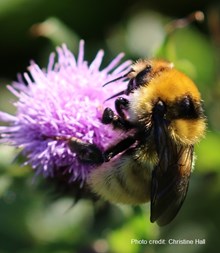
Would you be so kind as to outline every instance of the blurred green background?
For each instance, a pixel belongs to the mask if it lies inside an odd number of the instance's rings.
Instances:
[[[35,176],[30,168],[21,168],[19,161],[13,162],[17,152],[12,148],[0,144],[0,253],[153,253],[157,252],[161,253],[184,252],[193,253],[220,252],[220,137],[220,6],[219,1],[209,0],[191,1],[153,0],[121,1],[113,0],[109,1],[71,0],[0,0],[0,29],[1,33],[0,46],[0,110],[12,113],[14,109],[9,102],[15,98],[6,90],[5,85],[15,80],[18,72],[24,72],[33,58],[41,67],[47,66],[49,53],[55,50],[56,46],[65,42],[73,52],[77,54],[79,38],[83,38],[86,42],[86,58],[91,61],[98,50],[103,47],[106,51],[104,62],[108,62],[120,52],[124,50],[127,58],[133,59],[157,56],[173,61],[177,67],[189,75],[198,85],[203,97],[208,123],[208,128],[206,136],[196,147],[196,166],[191,178],[189,191],[185,202],[179,214],[171,224],[163,228],[149,222],[149,204],[140,207],[116,206],[99,202],[95,207],[90,200],[81,200],[73,207],[73,199],[69,195],[52,200],[51,187]],[[177,30],[167,37],[166,32],[166,24],[173,20],[187,15],[196,10],[203,10],[206,20],[202,23],[195,23],[185,28]],[[131,239],[159,240],[180,239],[205,239],[206,244],[182,245],[149,245],[131,244]]]

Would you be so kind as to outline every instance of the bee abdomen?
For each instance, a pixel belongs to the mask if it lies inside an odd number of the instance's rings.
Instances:
[[[150,188],[151,170],[147,168],[143,168],[136,163],[138,162],[134,160],[132,156],[128,156],[124,155],[124,156],[115,159],[103,164],[103,165],[92,171],[88,180],[88,183],[92,191],[97,194],[101,197],[109,201],[117,203],[130,204],[135,204],[144,203],[149,201],[150,193]]]

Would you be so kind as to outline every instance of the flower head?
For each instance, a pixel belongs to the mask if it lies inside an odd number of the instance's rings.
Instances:
[[[0,120],[10,124],[0,127],[1,142],[8,143],[16,147],[21,148],[22,152],[27,158],[27,164],[30,164],[37,173],[41,173],[47,177],[53,177],[57,172],[63,174],[68,173],[70,181],[77,180],[83,181],[91,169],[90,165],[81,164],[76,153],[71,151],[65,139],[73,137],[87,143],[92,143],[103,149],[116,138],[118,133],[107,126],[102,124],[100,120],[104,108],[108,106],[113,106],[113,101],[103,102],[112,94],[111,87],[102,87],[103,84],[126,73],[130,64],[130,60],[120,64],[119,63],[124,54],[119,54],[108,66],[101,70],[100,69],[104,52],[100,50],[93,61],[90,65],[84,59],[84,42],[81,40],[77,60],[64,44],[62,47],[57,48],[57,62],[55,62],[56,53],[52,53],[50,57],[48,66],[46,70],[40,69],[38,65],[32,62],[28,69],[29,73],[24,73],[23,78],[19,78],[19,81],[13,83],[7,88],[17,97],[17,101],[13,104],[16,108],[16,115],[11,115],[4,112],[0,112]],[[113,93],[118,92],[124,86],[122,81],[118,81],[118,85],[114,87]]]

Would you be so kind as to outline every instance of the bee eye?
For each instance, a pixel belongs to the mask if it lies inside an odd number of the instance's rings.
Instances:
[[[149,78],[148,77],[148,73],[151,72],[152,67],[151,67],[149,64],[146,68],[138,73],[135,78],[136,84],[138,86],[139,86],[143,85],[147,83]]]

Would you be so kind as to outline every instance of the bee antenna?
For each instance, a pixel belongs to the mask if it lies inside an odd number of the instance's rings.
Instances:
[[[121,95],[124,95],[126,91],[124,90],[122,91],[121,91],[114,95],[105,100],[105,102],[108,101],[109,101],[109,100]]]
[[[102,87],[103,87],[111,83],[119,80],[127,77],[129,73],[133,72],[133,70],[132,68],[129,72],[124,75],[121,76],[109,81],[110,82],[105,83]]]

